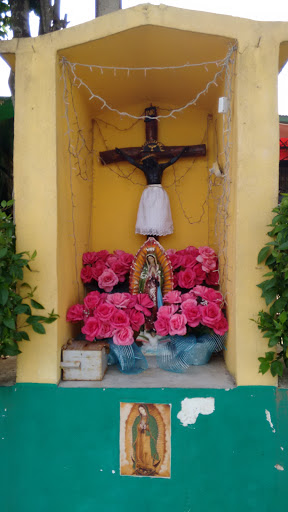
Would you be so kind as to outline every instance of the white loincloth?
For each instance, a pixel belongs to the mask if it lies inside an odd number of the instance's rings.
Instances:
[[[154,185],[148,185],[144,190],[141,197],[136,222],[135,233],[159,236],[164,236],[173,233],[173,223],[171,213],[169,198],[166,192],[159,183]]]

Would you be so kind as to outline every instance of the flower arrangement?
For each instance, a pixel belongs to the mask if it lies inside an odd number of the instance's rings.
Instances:
[[[83,254],[82,259],[83,265],[80,276],[84,284],[97,282],[98,287],[106,292],[111,292],[117,283],[124,283],[130,271],[130,267],[133,260],[134,256],[121,250],[116,250],[112,253],[110,253],[106,250],[102,250],[97,252],[87,252]]]
[[[134,332],[138,333],[140,329],[145,323],[145,317],[149,317],[151,313],[150,309],[155,305],[147,294],[132,295],[128,293],[118,293],[110,294],[93,291],[85,295],[84,304],[76,304],[68,309],[66,320],[73,323],[84,322],[81,332],[85,335],[86,340],[92,342],[101,339],[113,338],[114,345],[131,345],[134,341]]]
[[[174,289],[190,289],[205,282],[206,286],[217,286],[219,283],[218,258],[214,250],[206,246],[198,248],[189,245],[186,249],[177,251],[172,249],[166,251],[172,264],[174,275]]]
[[[174,335],[184,336],[188,333],[200,334],[208,330],[212,329],[214,333],[223,336],[228,329],[228,324],[223,312],[224,303],[222,295],[220,292],[208,287],[197,285],[187,293],[184,294],[177,290],[167,293],[164,297],[164,301],[165,305],[159,308],[155,325],[156,332],[161,336]]]

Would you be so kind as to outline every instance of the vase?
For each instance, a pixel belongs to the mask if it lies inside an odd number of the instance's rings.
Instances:
[[[1,358],[0,356],[0,386],[11,386],[15,384],[16,380],[16,378],[17,356],[11,356],[13,357]]]

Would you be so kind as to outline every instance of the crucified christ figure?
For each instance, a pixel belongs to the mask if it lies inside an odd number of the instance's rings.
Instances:
[[[147,185],[142,194],[138,210],[135,232],[141,234],[157,237],[158,236],[164,236],[173,233],[173,223],[172,219],[169,199],[166,192],[161,185],[162,177],[164,170],[175,163],[184,153],[188,148],[184,147],[178,154],[165,163],[159,163],[153,156],[147,155],[138,162],[120,149],[116,147],[115,151],[130,163],[142,171],[145,175],[147,181]]]

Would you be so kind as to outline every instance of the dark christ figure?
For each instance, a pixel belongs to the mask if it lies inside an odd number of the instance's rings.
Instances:
[[[163,163],[158,163],[156,159],[152,156],[148,155],[141,160],[141,163],[136,161],[122,150],[118,148],[114,150],[130,163],[142,171],[145,175],[147,181],[147,185],[142,194],[138,210],[135,232],[140,234],[154,236],[164,236],[173,233],[173,223],[172,219],[169,199],[167,193],[161,185],[162,177],[164,170],[175,163],[183,154],[188,149],[185,146],[178,154],[167,162]]]

